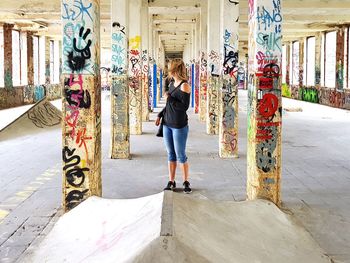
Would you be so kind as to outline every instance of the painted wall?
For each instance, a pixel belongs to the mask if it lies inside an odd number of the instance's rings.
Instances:
[[[339,108],[346,109],[350,110],[350,90],[348,89],[338,90],[334,88],[321,87],[319,88],[314,87],[296,86],[295,85],[291,86],[284,84],[282,90],[282,96],[295,99],[329,106]]]
[[[46,84],[44,85],[29,85],[22,87],[16,87],[9,89],[4,88],[0,88],[0,110],[34,103],[42,99],[46,96],[49,100],[53,100],[61,98],[61,84]]]

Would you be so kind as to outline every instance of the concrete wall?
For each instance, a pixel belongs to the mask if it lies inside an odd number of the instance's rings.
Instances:
[[[302,72],[304,67],[304,62],[300,63],[299,85],[290,85],[290,80],[291,76],[287,73],[286,83],[282,84],[282,96],[309,102],[316,103],[338,108],[346,109],[350,109],[350,89],[346,88],[347,70],[346,62],[347,60],[347,43],[346,28],[342,29],[338,29],[337,36],[336,61],[336,88],[331,88],[323,86],[320,86],[320,64],[325,62],[321,60],[321,49],[322,47],[320,38],[322,33],[316,35],[316,52],[315,75],[315,85],[311,86],[303,85],[303,78],[306,77]],[[291,57],[287,57],[287,72],[289,69],[289,64]],[[303,61],[302,51],[298,60]],[[301,39],[300,43],[305,42],[305,39]],[[289,46],[287,43],[287,48],[289,52]],[[302,49],[302,44],[299,48]]]
[[[9,89],[7,88],[0,88],[0,110],[34,103],[40,100],[46,96],[50,100],[59,99],[61,96],[61,84],[45,84],[43,85],[28,85],[20,87],[14,87]]]

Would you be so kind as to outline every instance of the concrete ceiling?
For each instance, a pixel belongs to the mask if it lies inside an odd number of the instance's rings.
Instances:
[[[283,26],[283,41],[288,41],[303,37],[310,36],[320,31],[330,30],[335,27],[344,24],[350,24],[350,0],[283,0],[282,6],[284,15]],[[158,31],[161,40],[164,45],[166,52],[181,52],[186,44],[191,40],[191,32],[199,19],[201,4],[205,0],[149,0],[149,14],[153,15],[153,22],[154,30]],[[29,29],[35,31],[42,35],[47,35],[54,38],[61,38],[60,11],[61,0],[1,0],[0,5],[0,22],[15,23],[20,28]],[[110,4],[111,0],[101,0],[101,35],[102,47],[110,47]],[[248,35],[248,11],[248,0],[240,0],[240,37],[241,45],[246,46]]]

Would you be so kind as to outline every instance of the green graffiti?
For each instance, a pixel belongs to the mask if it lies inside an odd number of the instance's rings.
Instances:
[[[342,64],[338,64],[337,69],[336,76],[337,88],[339,89],[343,89],[344,85],[343,87],[344,81],[343,70],[343,66]]]
[[[319,91],[315,88],[311,88],[301,87],[299,90],[299,99],[304,101],[316,103],[319,103]]]
[[[291,98],[292,96],[291,91],[289,85],[288,85],[284,83],[283,85],[282,83],[282,96],[285,97]]]
[[[13,83],[11,74],[7,72],[6,71],[4,78],[4,84],[6,88],[11,88],[13,87]]]

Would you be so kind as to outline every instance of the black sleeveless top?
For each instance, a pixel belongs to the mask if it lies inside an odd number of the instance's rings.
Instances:
[[[180,88],[183,83],[186,83],[186,81],[182,81],[176,88],[173,81],[169,85],[169,93],[166,104],[165,108],[158,114],[158,117],[163,118],[163,124],[164,124],[172,128],[182,128],[188,125],[188,117],[186,112],[189,107],[190,101],[190,94],[183,91]]]

